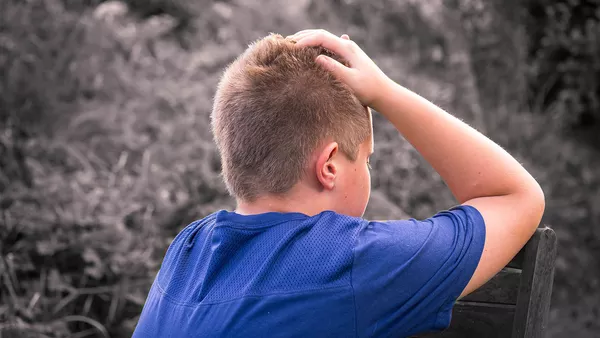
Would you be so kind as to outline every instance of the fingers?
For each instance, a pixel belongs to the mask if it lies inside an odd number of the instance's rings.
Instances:
[[[310,46],[322,46],[331,50],[337,53],[340,53],[341,48],[344,48],[343,43],[346,43],[348,45],[346,41],[350,41],[349,35],[345,34],[341,35],[339,38],[331,33],[325,30],[321,29],[310,29],[306,30],[300,31],[292,35],[285,37],[288,39],[294,40],[299,47]],[[344,42],[340,43],[340,40],[344,40]]]
[[[351,52],[350,48],[349,40],[338,37],[329,32],[322,30],[312,30],[314,31],[301,32],[293,36],[293,38],[296,42],[296,47],[317,46],[321,46],[326,48],[339,55],[349,59],[350,53]]]
[[[305,31],[301,31],[293,35],[287,36],[286,39],[290,39],[296,42],[310,34],[314,34],[316,30],[303,30]]]
[[[319,31],[319,29],[306,29],[308,30],[303,30],[296,33],[292,35],[286,37],[294,40],[298,40],[300,37],[305,36],[312,33]]]
[[[301,31],[291,36],[285,38],[296,41],[296,47],[321,46],[328,49],[338,55],[344,58],[349,62],[351,67],[354,62],[354,51],[353,47],[354,43],[350,41],[349,35],[345,34],[339,37],[327,31],[320,29],[312,29]],[[334,72],[336,76],[340,79],[345,76],[349,69],[340,63],[330,58],[320,57],[316,60],[326,68]]]
[[[321,29],[309,29],[307,30],[303,30],[296,33],[292,35],[287,36],[286,38],[289,39],[296,40],[296,41],[308,35],[317,33],[321,31],[325,32],[327,32]],[[346,34],[344,34],[340,36],[340,38],[346,40],[350,40],[349,36]]]
[[[315,61],[332,73],[337,78],[343,82],[346,80],[352,71],[352,70],[334,59],[324,55],[319,55]]]

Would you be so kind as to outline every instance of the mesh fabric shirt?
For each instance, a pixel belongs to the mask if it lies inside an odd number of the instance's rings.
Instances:
[[[403,337],[422,332],[440,330],[449,326],[453,304],[469,281],[480,259],[485,239],[485,226],[481,214],[471,206],[461,206],[424,220],[368,221],[327,211],[310,217],[299,213],[269,213],[246,216],[222,210],[189,225],[179,233],[170,246],[148,296],[134,335],[138,337]]]

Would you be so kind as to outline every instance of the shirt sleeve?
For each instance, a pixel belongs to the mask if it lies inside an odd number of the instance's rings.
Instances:
[[[449,325],[453,305],[468,283],[476,268],[483,250],[485,239],[485,223],[478,210],[471,206],[460,206],[447,211],[443,211],[428,219],[420,221],[414,219],[401,221],[369,222],[361,229],[356,238],[352,276],[352,286],[354,291],[358,336],[407,336],[423,332],[444,329]]]

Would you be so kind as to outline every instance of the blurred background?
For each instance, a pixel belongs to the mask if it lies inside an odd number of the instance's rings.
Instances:
[[[600,29],[600,3],[592,0],[297,0],[293,2],[270,0],[122,0],[0,0],[0,337],[130,337],[150,287],[169,242],[184,226],[215,211],[235,207],[219,177],[220,163],[208,125],[214,90],[222,70],[252,41],[273,32],[287,35],[301,29],[319,27],[338,34],[347,33],[393,78],[473,125],[514,154],[542,185],[548,199],[544,221],[558,233],[559,247],[548,337],[596,337],[600,335],[600,170]],[[375,115],[374,191],[366,217],[383,219],[413,217],[422,219],[457,203],[440,178],[381,116]]]

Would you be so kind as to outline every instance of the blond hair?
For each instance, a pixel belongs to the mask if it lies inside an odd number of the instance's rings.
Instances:
[[[252,201],[264,194],[282,195],[289,191],[305,174],[310,156],[323,141],[330,139],[339,143],[340,151],[352,161],[356,160],[359,147],[371,134],[369,114],[347,87],[314,61],[319,54],[325,54],[344,63],[346,62],[322,47],[295,48],[294,42],[273,34],[255,42],[226,69],[218,86],[211,116],[213,134],[221,156],[223,177],[230,193],[238,199]]]

